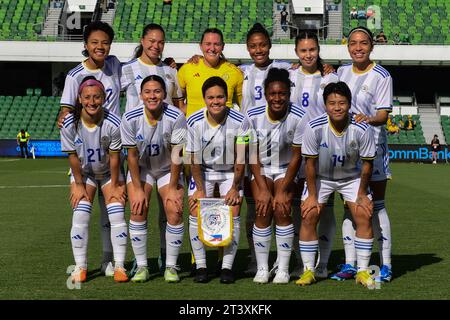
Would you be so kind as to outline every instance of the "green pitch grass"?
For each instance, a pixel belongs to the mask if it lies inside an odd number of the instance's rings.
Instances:
[[[195,284],[190,276],[190,257],[186,222],[184,243],[179,260],[182,270],[182,281],[177,284],[166,284],[157,271],[157,259],[159,252],[159,232],[157,226],[157,209],[154,202],[150,209],[148,250],[152,277],[149,282],[142,284],[127,283],[118,285],[110,278],[100,277],[101,249],[98,205],[95,201],[91,222],[88,254],[89,258],[89,279],[78,289],[68,289],[66,282],[66,268],[73,263],[69,234],[71,223],[71,212],[68,199],[67,159],[48,159],[30,160],[0,159],[0,216],[1,220],[0,299],[153,299],[157,300],[174,299],[190,299],[201,300],[216,299],[251,300],[358,299],[450,299],[450,214],[449,210],[450,170],[449,165],[407,164],[392,164],[394,179],[388,183],[387,206],[392,225],[394,280],[390,283],[381,285],[380,290],[369,290],[357,285],[352,281],[338,282],[327,279],[309,287],[297,287],[292,280],[288,285],[257,285],[242,272],[246,269],[248,251],[244,228],[242,228],[240,245],[235,264],[236,283],[232,285],[222,285],[216,276],[207,284]],[[337,234],[329,266],[330,271],[335,271],[335,266],[343,261],[343,250],[340,227],[342,219],[342,207],[340,200],[336,200]],[[208,250],[208,263],[211,273],[214,269],[218,250]],[[246,208],[244,204],[242,211],[242,225],[244,225]],[[378,255],[375,251],[371,263],[378,263]],[[128,261],[132,261],[132,252],[129,244]],[[274,238],[271,260],[275,259]]]

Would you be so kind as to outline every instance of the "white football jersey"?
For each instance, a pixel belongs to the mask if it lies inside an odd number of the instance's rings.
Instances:
[[[61,151],[67,153],[76,153],[81,163],[82,172],[93,177],[98,180],[104,179],[110,175],[109,151],[121,152],[120,118],[104,109],[104,119],[99,125],[92,128],[86,126],[80,118],[76,126],[74,114],[69,114],[65,117],[61,131]]]
[[[186,121],[184,115],[177,107],[164,103],[162,115],[154,126],[150,124],[146,114],[144,105],[140,105],[125,113],[122,118],[121,129],[122,143],[124,148],[137,148],[139,156],[139,167],[147,169],[156,179],[170,171],[171,161],[171,146],[184,144],[186,135]]]
[[[205,180],[220,180],[233,178],[234,174],[235,152],[235,145],[237,140],[248,139],[249,131],[249,122],[241,113],[227,107],[227,114],[225,120],[220,124],[216,126],[212,126],[207,119],[207,108],[205,107],[190,116],[187,121],[188,129],[188,134],[186,152],[191,153],[200,153],[202,161],[202,171],[205,176]]]
[[[60,103],[61,106],[65,106],[74,107],[78,96],[79,87],[83,79],[88,76],[93,76],[104,85],[106,93],[106,98],[103,107],[112,113],[120,117],[120,96],[121,86],[120,82],[121,70],[121,65],[117,57],[111,55],[106,58],[104,66],[102,69],[98,69],[92,70],[86,67],[85,63],[83,62],[73,69],[69,71],[66,77],[63,91]]]
[[[393,95],[393,86],[392,79],[388,71],[378,64],[374,63],[371,69],[363,73],[358,73],[353,70],[352,64],[343,65],[338,70],[339,80],[345,82],[350,88],[352,95],[352,100],[350,112],[354,114],[362,113],[368,116],[375,116],[378,110],[392,111]],[[373,127],[376,144],[381,144],[386,142],[386,134],[385,125]]]
[[[152,65],[144,63],[139,57],[123,64],[121,82],[122,90],[126,90],[126,112],[143,103],[141,99],[140,99],[141,85],[143,79],[150,75],[158,75],[165,81],[167,96],[164,101],[169,105],[173,105],[173,101],[172,98],[182,98],[183,96],[181,89],[178,83],[177,70],[166,65],[161,62],[159,65]]]
[[[265,171],[271,174],[279,174],[285,172],[292,158],[292,146],[300,147],[302,143],[303,130],[306,123],[305,110],[301,107],[291,103],[284,118],[280,120],[272,120],[269,116],[267,106],[261,106],[250,109],[247,113],[252,131],[250,142],[252,146],[258,145],[259,150],[258,157]],[[255,149],[251,147],[250,152]]]
[[[376,155],[376,147],[373,135],[372,127],[363,122],[358,124],[354,121],[353,117],[349,117],[349,123],[347,127],[342,133],[338,133],[330,122],[329,118],[327,114],[323,114],[309,122],[305,129],[303,138],[302,153],[303,157],[311,157],[318,158],[316,170],[316,174],[318,178],[332,181],[357,178],[360,174],[360,167],[358,163],[360,159],[367,160],[373,160]]]
[[[287,70],[291,67],[291,63],[286,61],[278,60],[273,60],[271,64],[264,68],[260,68],[256,67],[254,63],[250,64],[243,64],[238,67],[242,70],[244,76],[242,94],[241,112],[244,114],[252,107],[257,106],[266,105],[266,100],[264,94],[264,81],[266,78],[268,73],[271,68],[278,68]]]
[[[304,71],[302,67],[294,70],[289,70],[291,83],[291,95],[290,99],[292,103],[302,106],[305,110],[309,119],[313,119],[321,115],[326,112],[325,105],[323,98],[323,91],[326,85],[332,82],[337,82],[338,78],[337,73],[332,73],[322,76],[319,70],[315,74],[310,74]]]

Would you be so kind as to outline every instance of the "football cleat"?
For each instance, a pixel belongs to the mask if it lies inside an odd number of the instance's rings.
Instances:
[[[315,274],[312,270],[308,269],[306,270],[305,270],[301,277],[295,283],[302,286],[310,285],[316,282],[315,275]]]
[[[266,269],[262,268],[259,268],[258,267],[257,272],[253,280],[253,282],[263,284],[268,283],[270,275],[269,271]]]
[[[86,281],[87,277],[87,269],[82,268],[78,266],[75,266],[75,267],[71,274],[71,279],[72,283],[81,283]]]
[[[121,267],[116,267],[114,270],[114,281],[117,282],[128,282],[129,280],[127,273],[125,268]]]
[[[274,277],[276,274],[278,270],[278,259],[274,262],[273,266],[269,272],[269,277]]]
[[[255,260],[251,260],[248,265],[247,268],[244,272],[246,275],[250,275],[254,276],[256,274],[257,270],[257,265]]]
[[[325,279],[328,278],[328,271],[326,266],[321,266],[319,265],[315,270],[315,277],[317,278],[321,278]]]
[[[361,284],[366,287],[370,289],[375,288],[375,281],[367,270],[363,270],[365,271],[361,271],[357,272],[356,277],[356,282],[357,284]]]
[[[278,269],[278,270],[272,282],[275,284],[288,284],[290,279],[290,276],[288,272]]]
[[[357,272],[356,268],[349,264],[342,264],[344,265],[339,265],[338,268],[340,268],[340,271],[330,276],[330,278],[336,280],[341,281],[349,279],[354,278]]]
[[[221,271],[220,278],[220,283],[226,284],[230,284],[235,282],[234,276],[232,270],[231,270],[227,268],[223,268]]]
[[[180,281],[180,279],[178,275],[178,272],[179,268],[177,267],[166,267],[164,274],[164,278],[166,282],[171,283],[175,283]]]
[[[198,268],[200,269],[196,269],[194,278],[194,282],[199,283],[207,283],[208,281],[208,277],[207,268]]]
[[[147,267],[138,267],[136,272],[134,276],[131,279],[132,282],[138,283],[142,283],[148,281],[150,277],[150,275]]]
[[[382,265],[381,270],[380,268],[380,273],[379,277],[382,282],[390,282],[392,278],[392,272],[391,268],[386,265]]]
[[[112,262],[103,262],[101,266],[101,273],[103,274],[107,277],[113,277],[114,275],[114,267]]]

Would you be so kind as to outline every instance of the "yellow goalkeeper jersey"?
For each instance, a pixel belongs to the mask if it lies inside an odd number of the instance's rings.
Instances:
[[[179,69],[178,74],[179,85],[186,94],[187,98],[187,112],[186,117],[203,108],[205,105],[202,92],[202,86],[205,80],[213,76],[220,76],[227,84],[228,89],[227,96],[227,106],[231,107],[234,101],[235,102],[240,105],[242,98],[242,93],[243,75],[240,69],[230,62],[222,61],[216,68],[208,67],[204,62],[201,58],[198,64],[190,63],[186,63]]]

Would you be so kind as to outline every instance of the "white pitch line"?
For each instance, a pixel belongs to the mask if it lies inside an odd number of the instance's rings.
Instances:
[[[22,186],[1,186],[0,184],[0,189],[17,188],[21,189],[26,188],[56,188],[65,187],[69,187],[69,185],[40,185]]]
[[[18,161],[21,159],[0,159],[0,162],[7,162]]]

